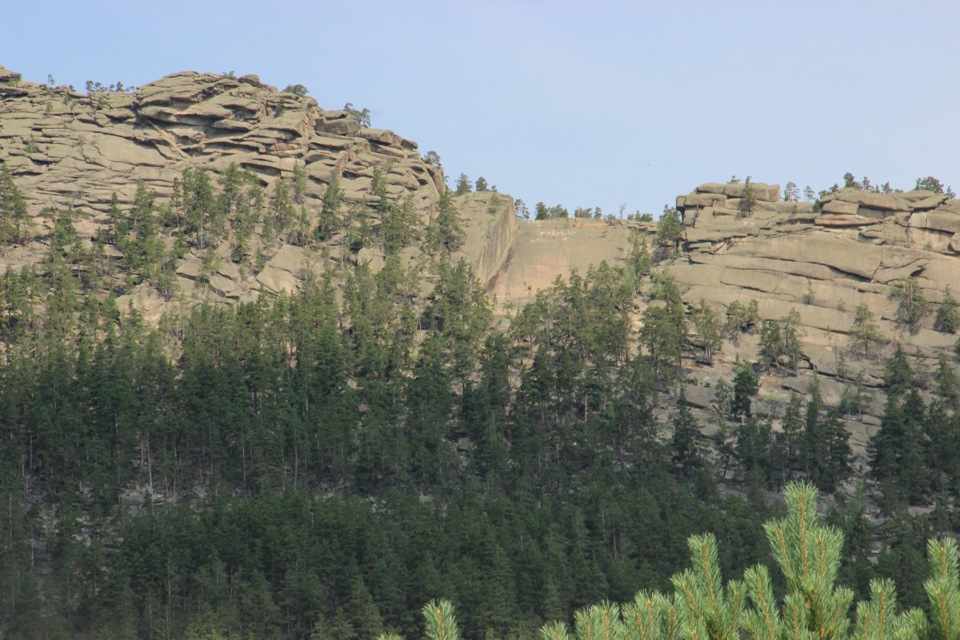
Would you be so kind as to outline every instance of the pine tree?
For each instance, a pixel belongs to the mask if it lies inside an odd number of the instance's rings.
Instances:
[[[894,282],[890,289],[889,298],[899,301],[896,313],[897,320],[905,325],[911,335],[917,333],[920,323],[929,312],[930,303],[925,297],[916,276],[912,276]]]
[[[746,590],[743,582],[732,580],[724,587],[721,578],[716,540],[712,534],[692,537],[687,541],[694,567],[673,577],[672,581],[677,594],[677,607],[680,612],[681,626],[686,637],[714,640],[737,640],[746,601]]]
[[[20,190],[15,183],[6,164],[0,163],[0,245],[6,245],[11,242],[22,244],[28,237],[34,225],[33,220],[29,215],[26,203]]]
[[[720,349],[722,344],[721,327],[719,316],[712,308],[707,305],[705,299],[701,298],[699,307],[694,310],[693,315],[694,325],[698,335],[706,357],[712,364],[715,353]]]
[[[839,530],[821,525],[817,515],[817,490],[809,484],[791,484],[785,489],[788,513],[785,518],[767,523],[764,528],[776,562],[787,581],[788,593],[785,603],[788,611],[805,613],[803,623],[798,625],[822,640],[839,640],[845,637],[849,624],[847,614],[853,599],[853,591],[835,584],[840,564],[843,536]]]
[[[465,195],[471,193],[472,187],[470,180],[466,174],[461,172],[456,184],[456,196]]]
[[[460,631],[456,621],[452,604],[446,600],[438,600],[427,603],[421,611],[425,621],[425,634],[428,640],[460,640]]]
[[[737,362],[731,400],[730,409],[732,417],[743,419],[748,418],[752,415],[752,400],[757,394],[759,390],[759,379],[754,371],[753,365],[744,359]]]
[[[874,347],[880,345],[883,341],[878,329],[874,320],[874,315],[866,305],[861,304],[856,307],[854,321],[850,333],[850,337],[853,347],[859,350],[864,357],[869,358]]]
[[[941,304],[938,306],[933,326],[936,331],[947,333],[956,333],[960,326],[960,310],[956,301],[951,294],[948,286],[944,292]]]
[[[343,193],[340,187],[338,174],[334,172],[326,189],[321,199],[321,208],[318,218],[318,224],[315,232],[317,239],[323,242],[329,240],[342,226],[340,210],[343,202]]]
[[[435,250],[443,249],[449,252],[455,251],[463,245],[464,234],[460,222],[459,216],[449,191],[444,191],[440,196],[438,203],[438,215],[432,220],[428,229],[428,240]]]

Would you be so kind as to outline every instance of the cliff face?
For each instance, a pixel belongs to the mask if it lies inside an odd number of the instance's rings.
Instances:
[[[297,165],[303,167],[309,179],[308,195],[319,196],[335,171],[340,174],[346,202],[358,202],[368,195],[373,165],[389,163],[388,194],[413,195],[418,208],[429,209],[443,186],[442,172],[420,160],[416,143],[385,130],[364,128],[345,111],[320,109],[314,99],[280,91],[261,83],[256,76],[232,77],[183,71],[144,86],[133,93],[97,92],[87,95],[25,82],[0,86],[2,121],[0,156],[36,206],[72,207],[106,212],[113,193],[118,193],[121,203],[132,202],[137,180],[142,180],[162,197],[170,197],[174,180],[189,166],[220,173],[231,163],[251,170],[269,185],[276,176],[289,176]]]
[[[760,321],[782,319],[794,312],[799,322],[803,358],[797,372],[781,371],[764,378],[761,396],[775,404],[787,401],[794,392],[806,393],[816,378],[828,403],[836,407],[845,389],[858,385],[863,392],[862,415],[848,416],[847,427],[861,446],[876,429],[883,411],[882,394],[871,392],[883,384],[883,364],[898,343],[915,359],[917,371],[927,372],[919,384],[932,389],[931,372],[936,371],[941,355],[952,362],[956,335],[934,330],[934,317],[948,290],[955,292],[960,288],[960,259],[957,232],[960,228],[960,202],[927,190],[890,194],[845,188],[814,203],[782,202],[777,186],[755,185],[748,212],[742,185],[705,184],[676,200],[685,222],[683,251],[665,267],[684,287],[684,300],[693,305],[702,300],[722,313],[733,303],[747,304],[755,299]],[[737,357],[755,361],[760,352],[760,335],[748,332],[737,342],[725,342],[717,367],[702,371],[687,396],[702,409],[708,410],[716,380],[727,375]],[[906,282],[917,283],[917,293],[931,305],[912,327],[904,323],[895,289]],[[867,354],[854,341],[857,310],[861,305],[871,313],[878,339]]]
[[[231,165],[249,170],[267,195],[282,180],[302,176],[302,205],[310,227],[315,226],[323,195],[335,176],[339,181],[346,215],[376,215],[375,172],[381,172],[387,198],[404,205],[420,229],[436,217],[444,182],[442,170],[422,160],[415,143],[386,130],[363,127],[348,112],[321,109],[312,98],[275,90],[251,75],[240,78],[189,72],[174,74],[130,93],[95,91],[89,95],[27,82],[0,67],[0,158],[23,192],[37,228],[25,242],[0,255],[0,269],[39,264],[49,248],[56,209],[75,211],[74,228],[88,243],[104,229],[114,193],[123,208],[132,205],[139,180],[168,203],[186,168],[203,170],[218,180]],[[807,389],[816,374],[828,402],[836,403],[855,377],[867,389],[881,385],[883,360],[899,342],[929,370],[952,351],[956,337],[933,329],[933,313],[948,291],[960,292],[960,202],[927,190],[890,194],[844,188],[815,203],[783,202],[777,185],[707,183],[676,200],[685,222],[680,252],[659,265],[676,279],[689,306],[704,302],[723,315],[733,303],[757,302],[758,321],[782,319],[794,312],[799,321],[803,358],[798,371],[778,371],[764,379],[761,396],[775,404]],[[652,242],[655,224],[586,220],[517,221],[511,197],[485,191],[455,198],[466,240],[459,250],[501,309],[515,308],[575,269],[582,273],[603,261],[620,264],[636,233]],[[343,232],[308,246],[280,237],[268,242],[259,237],[239,262],[231,252],[230,236],[215,248],[215,261],[191,247],[176,261],[177,304],[199,300],[228,303],[298,289],[307,271],[319,272],[339,260],[367,261],[375,270],[384,260],[375,245],[348,253],[349,237]],[[736,358],[758,359],[760,339],[756,330],[726,341],[711,367],[689,363],[695,375],[687,393],[688,400],[708,414],[716,380],[729,379]],[[908,328],[899,316],[894,288],[910,277],[932,310]],[[850,336],[860,304],[873,313],[880,340],[870,358],[856,354]],[[120,307],[134,305],[154,320],[174,302],[142,283],[125,292]],[[866,398],[853,430],[865,437],[883,412],[878,399]],[[421,247],[408,245],[402,255],[413,261]],[[646,303],[637,299],[637,322]]]
[[[704,302],[723,317],[734,302],[745,307],[755,301],[758,316],[752,329],[724,340],[719,354],[708,364],[688,359],[686,397],[705,426],[714,422],[715,384],[732,380],[737,360],[761,360],[760,327],[765,320],[782,320],[794,314],[803,355],[796,370],[774,367],[762,375],[758,409],[778,416],[794,394],[805,395],[815,383],[829,406],[839,406],[842,396],[857,387],[859,399],[856,415],[845,416],[856,449],[862,454],[868,438],[877,430],[883,410],[884,363],[899,344],[912,357],[921,387],[931,392],[941,356],[952,362],[957,335],[934,329],[934,318],[948,291],[960,291],[960,201],[927,190],[888,194],[845,188],[816,202],[782,202],[778,185],[753,184],[745,195],[745,185],[707,183],[676,200],[684,220],[680,251],[658,266],[677,280],[689,309]],[[487,225],[483,234],[497,260],[498,270],[481,269],[488,290],[502,307],[516,307],[575,269],[582,273],[603,261],[620,265],[636,233],[653,245],[655,225],[571,219],[506,223],[502,216],[472,216],[470,225]],[[917,294],[928,303],[927,311],[912,326],[904,323],[895,289],[907,281],[918,284]],[[876,337],[866,352],[854,337],[860,305],[871,314]],[[637,326],[648,300],[641,295],[635,312]]]
[[[38,264],[46,252],[56,210],[72,210],[77,233],[88,241],[108,228],[107,214],[115,193],[121,210],[132,206],[139,180],[158,195],[158,202],[170,202],[175,184],[187,169],[207,171],[215,185],[231,164],[251,172],[266,196],[272,193],[279,178],[292,182],[296,167],[303,177],[301,197],[309,226],[315,226],[321,198],[334,176],[339,180],[344,209],[375,206],[379,200],[372,187],[375,169],[380,169],[388,198],[403,202],[422,228],[436,213],[439,194],[444,187],[442,170],[421,160],[416,143],[385,130],[363,127],[346,111],[321,109],[312,98],[275,90],[254,76],[234,77],[190,72],[176,73],[132,92],[96,91],[88,95],[21,81],[19,75],[4,69],[0,82],[0,158],[24,194],[31,215],[38,224],[33,239],[0,257],[0,269]],[[281,238],[266,245],[255,236],[251,251],[260,255],[245,265],[231,260],[231,244],[226,240],[216,247],[215,269],[209,274],[198,251],[188,251],[176,264],[177,289],[185,300],[200,299],[223,302],[254,299],[262,292],[296,291],[305,271],[321,271],[325,260]],[[121,308],[132,303],[154,319],[172,303],[148,287],[138,287],[120,299]],[[345,238],[337,236],[327,244],[343,243]],[[197,282],[201,275],[205,282],[201,292]]]

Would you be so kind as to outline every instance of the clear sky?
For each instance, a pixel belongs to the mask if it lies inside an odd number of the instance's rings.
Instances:
[[[700,183],[750,175],[754,181],[826,188],[847,172],[908,189],[917,177],[932,175],[959,190],[960,175],[960,1],[810,1],[804,0],[635,2],[595,0],[293,1],[279,0],[185,1],[1,0],[0,63],[36,82],[55,81],[82,89],[86,80],[139,85],[180,70],[255,73],[272,85],[304,84],[323,108],[339,108],[348,102],[371,109],[373,126],[391,129],[440,154],[451,185],[462,171],[527,202],[603,208],[603,212],[656,212]]]

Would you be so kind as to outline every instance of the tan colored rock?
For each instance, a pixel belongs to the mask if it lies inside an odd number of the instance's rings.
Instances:
[[[953,234],[960,233],[960,212],[955,212],[947,210],[925,211],[927,212],[914,213],[908,220],[908,226],[926,228]]]
[[[628,227],[594,220],[568,219],[560,220],[517,222],[513,251],[501,270],[491,282],[488,289],[496,298],[500,304],[512,304],[523,303],[533,298],[538,290],[550,286],[558,277],[565,278],[574,270],[583,273],[603,260],[613,264],[626,253],[630,244],[630,232]]]
[[[706,193],[693,193],[684,197],[684,201],[682,205],[678,204],[684,208],[701,207],[722,207],[726,202],[726,197],[720,194]]]
[[[911,207],[913,211],[921,211],[935,209],[947,201],[948,196],[941,194],[933,194],[931,196],[911,202]]]
[[[824,203],[820,210],[824,213],[833,214],[855,215],[858,213],[859,205],[857,202],[849,202],[837,199],[835,199]]]
[[[267,265],[273,268],[283,270],[295,274],[299,274],[308,268],[308,262],[306,254],[303,248],[287,244],[285,244],[268,260]]]
[[[20,82],[22,78],[22,74],[7,69],[0,65],[0,84],[15,84]]]
[[[347,136],[357,134],[360,129],[360,124],[352,117],[348,116],[333,120],[328,120],[321,122],[316,125],[317,131],[330,134],[343,135]]]
[[[900,193],[897,195],[912,204],[925,199],[936,196],[941,195],[929,190],[919,190],[916,189]]]
[[[875,218],[866,217],[857,215],[847,215],[830,214],[818,216],[814,219],[814,224],[824,227],[840,228],[849,227],[860,227],[868,225],[880,224],[880,221]]]
[[[956,253],[960,253],[960,233],[955,233],[951,238],[949,244],[949,249]]]
[[[884,211],[910,211],[910,204],[904,199],[898,196],[891,194],[887,194],[866,190],[850,189],[846,188],[838,191],[835,198],[842,201],[859,203],[861,205],[868,208]]]
[[[695,190],[695,192],[700,193],[707,193],[723,195],[724,193],[724,189],[726,185],[719,183],[706,183],[698,186]]]
[[[300,280],[292,273],[284,269],[280,269],[267,265],[256,277],[257,282],[261,285],[262,289],[272,294],[289,293],[294,293],[299,290]]]
[[[780,190],[779,185],[770,185],[762,183],[753,183],[751,182],[749,186],[753,192],[753,196],[756,201],[775,202],[780,201]],[[736,183],[724,185],[723,194],[729,197],[736,198],[743,198],[748,185],[744,183]]]
[[[759,238],[748,243],[741,243],[729,249],[731,254],[763,258],[770,258],[823,265],[862,279],[870,280],[879,268],[883,252],[882,248],[875,245],[860,243],[852,244],[847,240],[826,233],[813,233],[815,234],[791,235],[774,238]]]

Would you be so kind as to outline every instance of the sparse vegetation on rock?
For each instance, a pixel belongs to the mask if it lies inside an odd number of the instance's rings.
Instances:
[[[675,630],[691,629],[694,603],[651,591],[670,587],[691,535],[716,530],[718,543],[694,539],[713,569],[745,577],[726,604],[743,603],[738,630],[756,629],[765,575],[748,567],[765,560],[760,523],[778,511],[777,495],[790,480],[808,480],[823,491],[822,509],[847,534],[836,575],[870,613],[894,578],[904,607],[923,605],[922,542],[933,533],[955,535],[960,473],[956,347],[960,207],[947,186],[930,177],[906,192],[850,175],[820,195],[748,180],[700,184],[655,221],[649,214],[603,220],[600,208],[536,205],[533,213],[480,178],[447,188],[439,156],[387,130],[370,128],[369,110],[323,108],[295,86],[279,92],[252,75],[180,73],[128,92],[96,86],[90,97],[28,82],[0,68],[0,264],[0,469],[0,635],[31,637],[243,636],[351,638],[423,634],[416,612],[427,598],[451,595],[466,637],[527,637],[545,620],[566,618],[583,603],[647,593],[642,602],[677,614]],[[605,604],[577,616],[577,634],[604,620],[615,628],[617,608]],[[696,571],[677,579],[690,592],[707,585]],[[448,606],[434,601],[430,613],[450,620]],[[544,631],[559,639],[570,631],[555,623]]]

